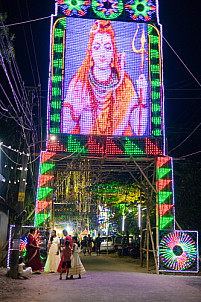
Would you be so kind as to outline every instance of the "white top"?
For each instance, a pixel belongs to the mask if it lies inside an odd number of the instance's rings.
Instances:
[[[22,263],[18,265],[18,272],[19,274],[23,273],[23,268],[25,264],[23,263]]]

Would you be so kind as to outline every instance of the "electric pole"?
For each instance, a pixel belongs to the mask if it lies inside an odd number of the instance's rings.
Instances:
[[[19,254],[19,250],[20,242],[22,227],[22,222],[23,216],[27,213],[24,209],[24,204],[26,187],[27,175],[27,167],[28,159],[29,155],[23,153],[22,158],[22,168],[20,178],[20,183],[18,195],[18,205],[17,216],[15,222],[14,236],[13,241],[11,255],[10,271],[10,275],[13,279],[17,279],[18,278],[18,274]]]

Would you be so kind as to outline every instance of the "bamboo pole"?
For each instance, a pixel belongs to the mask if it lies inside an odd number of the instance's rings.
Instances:
[[[142,229],[142,225],[140,228],[140,266],[143,267],[143,253],[142,240],[142,236],[143,234]]]
[[[149,270],[149,229],[148,216],[148,212],[147,214],[147,232],[146,230],[147,234],[147,245],[146,256],[147,270],[148,272]]]
[[[151,241],[152,245],[153,252],[155,265],[156,270],[156,274],[159,274],[157,260],[157,256],[154,243],[152,232],[150,219],[150,215],[148,205],[147,206],[147,218],[148,226],[150,234]]]

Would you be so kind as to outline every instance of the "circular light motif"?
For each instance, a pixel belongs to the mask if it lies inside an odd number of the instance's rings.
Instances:
[[[58,5],[60,8],[62,13],[68,16],[72,16],[74,15],[78,16],[82,16],[86,15],[88,9],[91,5],[91,1],[89,0],[86,1],[82,0],[58,0]]]
[[[152,2],[152,0],[130,0],[125,3],[125,8],[127,12],[128,10],[130,17],[134,20],[138,20],[149,21],[153,19],[153,15],[154,15],[156,11],[156,7]]]
[[[193,265],[196,260],[197,256],[197,250],[195,241],[191,238],[191,236],[187,233],[176,231],[175,232],[171,232],[166,235],[165,236],[160,242],[159,250],[160,258],[167,269],[178,271],[182,271],[186,270]]]
[[[119,17],[122,14],[123,10],[123,1],[121,0],[92,0],[92,8],[95,14],[98,16],[103,19],[115,19]]]

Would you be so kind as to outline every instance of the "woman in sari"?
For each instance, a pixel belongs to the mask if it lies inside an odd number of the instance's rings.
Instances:
[[[63,104],[62,121],[63,133],[75,134],[112,135],[125,135],[127,136],[138,135],[139,122],[137,125],[138,107],[137,109],[138,98],[133,86],[132,81],[124,69],[125,61],[125,54],[118,55],[117,50],[114,31],[110,21],[97,20],[94,24],[90,32],[86,56],[81,66],[71,80],[69,84],[66,98]],[[140,134],[143,135],[143,130]]]
[[[64,241],[63,245],[60,246],[62,249],[65,245],[66,240],[68,240],[70,242],[70,246],[72,249],[73,243],[72,239],[69,235],[68,237],[68,233],[66,229],[63,230]],[[64,257],[63,253],[57,270],[59,273],[61,270]],[[67,272],[66,271],[66,267],[64,268],[63,269],[63,273]]]
[[[35,233],[35,228],[31,228],[27,239],[28,239],[27,249],[28,259],[27,266],[32,268],[32,271],[36,273],[37,273],[41,272],[44,266],[44,265],[41,258],[40,257],[40,247],[38,246],[37,245],[36,239],[34,235]]]

